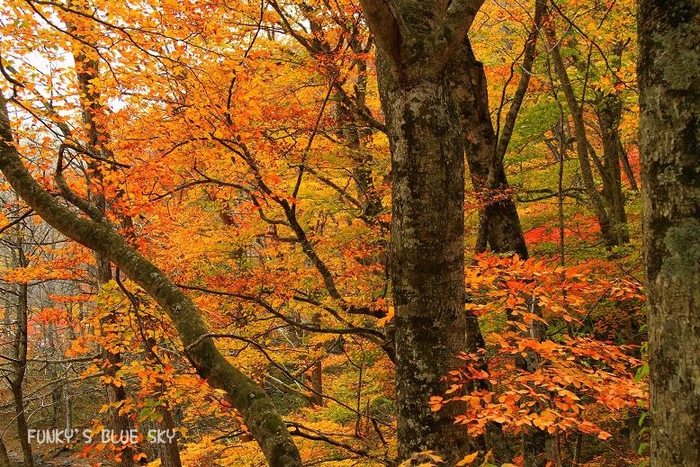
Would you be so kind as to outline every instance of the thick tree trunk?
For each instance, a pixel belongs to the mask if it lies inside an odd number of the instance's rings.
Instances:
[[[642,178],[644,210],[644,242],[647,289],[651,390],[651,467],[688,467],[700,465],[700,5],[697,0],[678,0],[671,2],[656,0],[640,0],[638,7],[639,53],[638,70],[641,114],[639,136],[642,161]]]
[[[34,180],[24,166],[14,144],[5,98],[0,95],[0,169],[16,193],[26,201],[44,220],[66,236],[97,252],[101,252],[133,281],[140,286],[162,307],[174,324],[185,348],[187,356],[199,374],[213,387],[224,390],[230,403],[241,412],[246,424],[261,447],[270,467],[301,467],[301,458],[285,424],[262,388],[232,365],[218,350],[199,311],[190,298],[154,265],[134,250],[107,220],[96,221],[82,218],[60,203]]]
[[[453,422],[460,409],[458,405],[433,413],[428,403],[430,396],[443,396],[448,388],[444,376],[458,364],[455,354],[465,349],[467,328],[464,307],[464,146],[456,103],[446,72],[452,54],[465,38],[472,20],[482,1],[456,0],[451,2],[406,0],[379,2],[362,0],[362,7],[384,60],[378,60],[380,93],[385,114],[392,156],[393,189],[392,194],[391,274],[395,312],[396,362],[399,460],[409,458],[417,452],[433,451],[442,457],[448,465],[453,465],[468,452],[469,439],[465,430]]]
[[[415,452],[439,449],[452,463],[465,453],[467,438],[463,428],[454,424],[455,409],[432,412],[427,402],[431,395],[444,395],[448,387],[443,377],[459,364],[454,355],[465,348],[464,282],[464,219],[463,214],[464,168],[461,136],[453,102],[447,84],[438,81],[421,83],[389,90],[387,106],[387,126],[392,148],[393,194],[392,243],[392,280],[395,311],[399,456],[402,460]]]

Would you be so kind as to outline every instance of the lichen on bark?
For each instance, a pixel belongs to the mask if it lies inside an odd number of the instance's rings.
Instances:
[[[664,1],[658,0],[641,0],[638,4],[640,116],[639,133],[642,170],[644,213],[644,246],[648,309],[649,349],[651,388],[651,467],[688,467],[700,465],[700,246],[700,185],[698,174],[700,163],[698,122],[700,118],[700,49],[698,42],[700,35],[700,2],[693,0]]]

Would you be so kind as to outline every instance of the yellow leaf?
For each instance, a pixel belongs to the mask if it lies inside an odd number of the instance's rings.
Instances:
[[[478,451],[477,451],[466,456],[460,461],[456,464],[456,467],[464,467],[468,466],[475,461],[479,453]]]
[[[388,322],[392,321],[394,317],[394,307],[389,305],[388,310],[388,311],[385,317],[381,318],[377,323],[377,326],[382,327]]]

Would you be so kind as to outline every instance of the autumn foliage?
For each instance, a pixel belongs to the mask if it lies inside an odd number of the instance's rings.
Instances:
[[[534,260],[523,261],[517,258],[484,257],[479,259],[468,282],[475,296],[482,297],[484,301],[470,306],[486,322],[491,322],[495,329],[487,337],[487,348],[475,354],[463,353],[464,366],[450,373],[452,385],[446,396],[432,396],[433,410],[439,410],[447,403],[463,401],[467,408],[466,413],[456,419],[473,435],[483,435],[489,422],[499,423],[507,433],[520,434],[525,427],[535,427],[556,436],[563,449],[576,433],[594,435],[605,441],[613,435],[605,429],[620,418],[634,417],[646,409],[646,395],[644,385],[634,376],[644,363],[638,358],[640,347],[633,345],[617,345],[604,337],[610,330],[595,327],[593,317],[599,313],[598,308],[638,309],[641,303],[640,285],[628,279],[612,281],[605,275],[600,275],[591,268],[595,263],[568,268],[556,267]],[[529,335],[533,325],[547,326],[547,339],[537,339]],[[503,320],[503,310],[508,310],[509,321]],[[488,380],[488,387],[477,384]]]

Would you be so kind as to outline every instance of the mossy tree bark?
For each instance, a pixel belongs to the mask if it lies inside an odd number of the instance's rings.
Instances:
[[[301,467],[302,463],[298,451],[284,422],[263,389],[229,362],[218,350],[199,311],[190,298],[153,264],[133,249],[106,219],[85,219],[64,205],[38,184],[24,166],[15,145],[5,99],[0,94],[0,169],[16,193],[26,202],[49,224],[68,237],[96,252],[103,254],[132,280],[146,291],[165,311],[174,324],[185,348],[186,355],[197,371],[212,387],[224,390],[230,403],[241,412],[246,423],[262,450],[270,466],[277,467]]]
[[[642,164],[642,178],[644,211],[644,242],[648,307],[649,345],[651,385],[651,467],[688,467],[700,465],[700,1],[696,0],[640,0],[638,8],[639,54],[638,71],[641,116],[639,135]]]
[[[396,361],[399,460],[407,459],[417,452],[434,451],[452,466],[468,452],[469,440],[465,429],[453,422],[459,405],[433,413],[428,403],[430,396],[444,394],[449,387],[443,377],[457,365],[456,354],[465,348],[466,325],[464,275],[464,146],[457,106],[447,75],[450,59],[466,37],[470,25],[483,0],[426,1],[412,0],[375,1],[363,0],[361,4],[370,29],[375,36],[382,59],[378,65],[380,90],[392,155],[393,186],[392,191],[391,276],[395,314]]]

